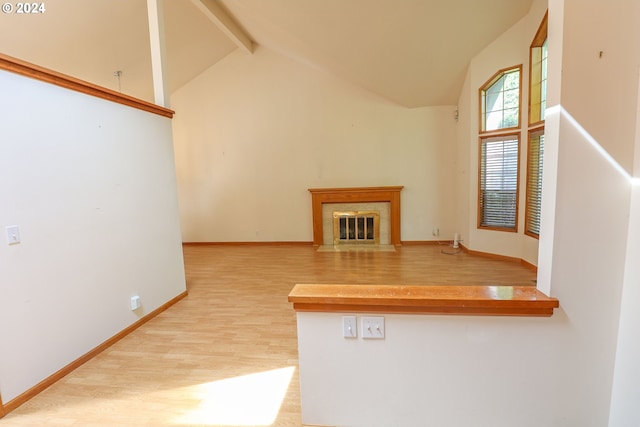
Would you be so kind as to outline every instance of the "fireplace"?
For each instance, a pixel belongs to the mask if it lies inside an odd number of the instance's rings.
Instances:
[[[333,244],[374,244],[376,245],[380,243],[380,214],[376,211],[361,211],[341,212],[337,211],[332,213],[333,223]]]
[[[322,246],[366,244],[364,245],[390,245],[390,204],[386,202],[376,202],[374,203],[326,203],[322,205]],[[340,217],[342,219],[345,236],[340,237]],[[371,234],[373,230],[373,240],[365,238],[367,233]],[[362,234],[362,238],[358,238],[358,233]],[[353,237],[349,236],[349,232],[353,233]],[[373,227],[369,226],[373,220]]]
[[[400,228],[400,193],[402,186],[394,187],[331,188],[319,189],[309,189],[312,195],[313,233],[313,242],[314,246],[333,244],[335,223],[332,216],[333,212],[377,212],[379,216],[379,224],[378,243],[390,245],[401,245]],[[353,219],[355,234],[359,231],[357,224],[358,219]],[[367,231],[365,224],[368,219],[362,218],[364,228],[363,233]],[[331,212],[327,220],[327,211]],[[337,235],[340,235],[339,224]],[[366,239],[358,243],[366,243]]]

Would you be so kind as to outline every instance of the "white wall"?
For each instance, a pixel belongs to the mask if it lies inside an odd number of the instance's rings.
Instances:
[[[0,271],[0,323],[2,327],[2,345],[0,349],[0,393],[6,403],[185,290],[170,119],[95,98],[5,72],[0,72],[0,120],[2,131],[0,142]],[[5,226],[20,225],[22,244],[6,245]],[[130,296],[141,296],[142,308],[133,313],[129,307]]]
[[[468,207],[468,215],[464,216],[464,221],[458,220],[458,227],[465,230],[462,234],[465,246],[478,251],[504,255],[523,259],[537,266],[538,240],[525,235],[524,228],[526,197],[526,168],[528,136],[527,130],[528,122],[529,47],[541,23],[546,10],[546,1],[537,0],[533,4],[529,14],[495,40],[474,58],[470,63],[467,76],[459,101],[461,117],[466,123],[459,126],[457,136],[459,149],[457,154],[460,167],[459,176],[458,192],[466,197],[464,204]],[[518,227],[518,233],[493,231],[477,228],[478,170],[479,104],[478,98],[480,87],[499,70],[522,64],[520,159],[520,181]]]
[[[571,31],[564,35],[565,57],[562,80],[563,104],[578,121],[588,124],[590,133],[594,136],[625,170],[632,173],[635,129],[628,124],[635,122],[638,85],[637,71],[640,66],[640,30],[637,25],[640,14],[640,4],[632,0],[615,0],[606,9],[601,6],[602,0],[566,1],[565,2],[565,26],[571,27]]]
[[[640,256],[640,239],[631,238],[628,243],[627,262],[622,296],[622,300],[614,379],[612,388],[611,411],[609,425],[613,427],[634,427],[640,425],[640,408],[638,404],[640,397],[640,367],[638,363],[640,359],[640,299],[640,266],[637,261]],[[633,194],[629,232],[630,236],[640,236],[640,186],[636,184],[633,188]]]
[[[640,398],[640,367],[638,363],[640,359],[640,297],[640,265],[637,261],[640,256],[640,239],[636,238],[640,233],[640,181],[635,177],[632,189],[632,196],[629,225],[624,283],[622,290],[622,299],[613,387],[610,420],[609,425],[613,427],[632,427],[640,425],[640,408],[637,403]],[[634,170],[636,177],[640,175],[640,127],[636,126]],[[636,107],[636,123],[640,123],[640,91],[637,96],[639,101]]]
[[[563,322],[560,315],[549,319],[416,315],[385,315],[386,340],[343,339],[341,335],[341,314],[298,313],[299,360],[303,423],[313,425],[353,427],[422,427],[427,426],[450,427],[530,427],[553,426],[553,413],[547,410],[553,403],[553,333]]]
[[[550,260],[543,253],[539,286],[560,299],[560,307],[550,319],[479,317],[386,315],[386,340],[375,342],[343,339],[340,331],[341,314],[298,313],[303,421],[310,424],[352,426],[519,426],[590,427],[637,425],[639,400],[637,358],[637,242],[627,239],[637,231],[637,194],[632,208],[632,181],[619,165],[601,153],[590,129],[599,129],[603,122],[575,121],[563,105],[598,103],[589,90],[594,84],[610,84],[605,70],[597,81],[581,80],[570,61],[588,62],[592,40],[585,38],[578,46],[565,43],[593,27],[592,16],[603,16],[599,28],[606,33],[610,25],[626,25],[627,34],[634,32],[627,21],[611,24],[609,9],[631,9],[629,1],[592,5],[597,11],[583,9],[576,0],[567,8],[562,0],[549,2],[550,48],[564,44],[561,54],[550,58],[550,99],[557,101],[546,118],[551,157],[544,167],[555,167],[544,180],[543,219],[540,247],[550,251]],[[612,106],[606,114],[616,115],[629,104],[627,97],[638,98],[637,84],[630,87],[618,106]],[[640,55],[626,39],[618,39],[616,57]],[[582,81],[582,90],[565,91],[557,82],[561,79]],[[636,119],[625,122],[619,135],[635,134]],[[624,150],[636,141],[632,138],[616,142]],[[475,98],[463,98],[461,104],[472,107]],[[624,61],[610,61],[605,67],[619,67]],[[562,19],[563,15],[572,14],[571,19]]]
[[[473,120],[471,117],[472,103],[472,98],[468,95],[470,93],[470,73],[467,72],[461,92],[458,104],[458,119],[456,133],[456,187],[455,228],[461,237],[463,246],[470,247],[469,238],[471,229],[475,228],[475,224],[471,225],[469,218],[475,217],[477,208],[477,202],[470,199],[470,190],[471,180],[470,175],[477,172],[477,167],[472,170],[470,160],[471,152],[470,145],[470,139],[476,138],[471,133],[471,127]]]
[[[433,240],[432,228],[440,227],[441,238],[452,238],[454,230],[455,184],[455,133],[454,106],[408,109],[350,85],[322,71],[259,47],[253,55],[234,52],[175,93],[170,101],[177,112],[174,122],[174,131],[182,229],[184,241],[312,241],[311,188],[402,185],[402,240]]]
[[[630,200],[630,180],[623,175],[590,144],[589,140],[564,114],[554,113],[548,116],[547,121],[559,121],[558,169],[557,174],[554,225],[554,236],[543,234],[541,240],[552,239],[553,253],[549,286],[552,295],[558,298],[567,317],[562,340],[558,343],[557,374],[561,379],[556,387],[561,396],[573,396],[559,401],[556,411],[564,416],[569,425],[607,425],[616,350],[618,323],[625,264]],[[607,230],[606,234],[590,232],[595,225]]]
[[[638,250],[636,241],[638,214],[637,187],[633,187],[629,176],[635,158],[638,172],[638,73],[640,69],[640,51],[638,44],[640,13],[640,4],[623,0],[608,2],[606,7],[595,1],[566,0],[552,2],[553,10],[563,11],[563,22],[554,21],[549,30],[562,32],[562,70],[556,69],[556,81],[561,77],[560,102],[568,113],[562,113],[559,120],[558,179],[554,227],[550,288],[552,293],[565,300],[565,308],[576,312],[572,319],[580,339],[597,348],[599,371],[591,372],[591,380],[583,385],[583,394],[588,393],[593,400],[586,403],[602,413],[610,408],[608,419],[602,418],[601,425],[622,426],[637,425],[640,375],[636,366],[639,352],[636,341],[638,324],[637,307]],[[568,118],[570,113],[584,129],[584,136],[601,146],[612,158],[611,164],[625,184],[615,185],[607,180],[601,180],[601,172],[584,163],[580,151],[576,152],[566,136],[578,131]],[[577,299],[569,300],[564,294],[599,295],[598,312],[588,312],[579,306]],[[569,189],[581,184],[583,190],[578,195]],[[611,204],[610,194],[616,194],[620,202]],[[584,374],[575,370],[572,375],[584,380]],[[613,223],[606,219],[616,217]],[[606,200],[599,199],[606,194]]]

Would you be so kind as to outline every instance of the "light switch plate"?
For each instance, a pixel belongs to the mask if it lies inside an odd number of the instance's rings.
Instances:
[[[363,316],[362,319],[362,339],[385,339],[385,326],[384,317],[380,316]]]
[[[357,338],[357,325],[356,316],[343,316],[343,338]]]
[[[16,244],[20,243],[20,233],[19,226],[15,225],[11,226],[7,226],[6,229],[6,234],[7,242],[9,245]]]

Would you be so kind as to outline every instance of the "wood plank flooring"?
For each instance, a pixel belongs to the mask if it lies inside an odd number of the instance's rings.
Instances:
[[[405,246],[394,252],[316,252],[311,246],[291,245],[212,245],[208,246],[185,246],[184,253],[189,296],[0,420],[1,427],[74,426],[245,426],[250,425],[301,426],[300,403],[297,369],[297,345],[295,313],[287,300],[288,293],[296,283],[328,283],[430,285],[438,284],[513,285],[534,285],[535,273],[518,263],[482,258],[466,254],[446,255],[441,252],[453,250],[445,246]]]

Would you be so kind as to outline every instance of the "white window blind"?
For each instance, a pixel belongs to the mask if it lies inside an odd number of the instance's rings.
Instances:
[[[527,165],[527,198],[525,220],[525,233],[538,237],[540,230],[540,219],[542,188],[543,159],[544,149],[544,130],[537,130],[530,132]]]
[[[505,229],[515,231],[517,222],[518,182],[518,162],[519,140],[517,135],[507,135],[503,136],[481,138],[480,157],[480,162],[479,227]]]

